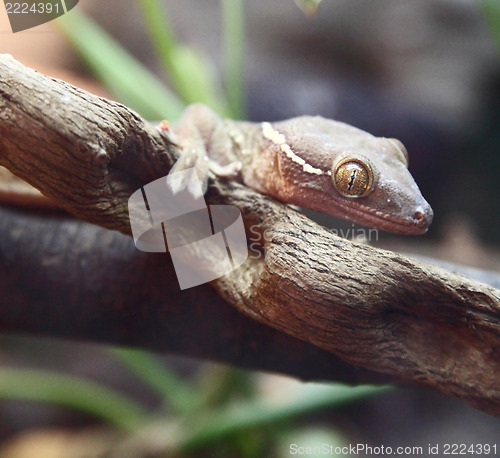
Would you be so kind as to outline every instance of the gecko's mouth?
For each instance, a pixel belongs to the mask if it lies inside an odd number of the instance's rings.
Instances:
[[[413,212],[409,212],[404,215],[396,215],[362,205],[358,202],[350,202],[348,206],[342,202],[337,201],[334,206],[338,206],[342,217],[362,225],[368,226],[394,233],[409,234],[422,234],[426,232],[433,219],[433,212],[430,206],[426,201],[422,199],[422,204],[414,206]],[[332,216],[339,216],[339,212],[332,212]]]

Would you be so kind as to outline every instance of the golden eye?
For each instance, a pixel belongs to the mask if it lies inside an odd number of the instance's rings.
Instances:
[[[336,188],[343,196],[355,198],[365,196],[373,189],[373,172],[369,164],[356,158],[345,158],[335,165],[333,172],[333,181]]]

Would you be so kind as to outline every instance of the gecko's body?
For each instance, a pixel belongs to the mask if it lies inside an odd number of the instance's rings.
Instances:
[[[231,175],[251,188],[285,202],[388,231],[410,234],[425,233],[432,220],[433,213],[408,170],[408,156],[404,147],[398,140],[377,137],[349,125],[320,117],[304,116],[274,123],[251,123],[220,119],[204,105],[193,105],[187,108],[176,130],[183,153],[170,173],[195,165],[200,179],[205,183],[210,170],[217,174]]]
[[[210,172],[237,180],[258,191],[286,203],[307,208],[369,226],[389,231],[410,234],[424,233],[432,221],[433,213],[408,170],[408,157],[404,147],[398,140],[375,137],[361,130],[343,123],[319,117],[304,116],[274,123],[254,123],[221,119],[204,105],[192,105],[187,108],[178,124],[173,130],[182,152],[171,173],[194,165],[205,189]],[[28,185],[13,179],[0,168],[0,200],[26,205],[47,208],[55,205]],[[167,123],[160,123],[158,129],[170,129]]]

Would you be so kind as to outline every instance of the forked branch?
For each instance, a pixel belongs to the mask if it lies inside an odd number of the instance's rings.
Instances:
[[[223,307],[226,301],[247,316],[284,333],[328,351],[350,364],[388,375],[395,379],[431,387],[449,395],[461,398],[488,412],[500,414],[500,291],[455,273],[397,254],[344,240],[290,208],[234,182],[212,179],[206,199],[209,203],[234,205],[241,209],[246,227],[260,235],[261,255],[249,258],[242,267],[211,283],[218,293],[205,296],[211,307]],[[161,133],[124,106],[89,94],[68,84],[45,77],[23,66],[8,56],[0,58],[0,163],[42,191],[79,219],[128,234],[130,230],[127,208],[128,197],[142,185],[167,174],[178,154],[178,148],[169,133]],[[189,299],[189,295],[170,287],[161,299],[167,309],[173,304],[182,308],[183,298]],[[139,310],[150,305],[147,293],[140,293],[134,306]],[[150,267],[158,264],[158,255],[144,255]],[[124,337],[122,343],[145,342],[134,336]]]

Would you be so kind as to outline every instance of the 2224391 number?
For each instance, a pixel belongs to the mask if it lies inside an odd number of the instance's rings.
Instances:
[[[487,455],[491,454],[496,455],[497,453],[497,445],[495,444],[492,445],[488,444],[443,444],[443,454],[448,455]]]
[[[35,3],[31,5],[27,3],[22,3],[16,2],[12,3],[8,2],[9,3],[5,3],[7,14],[53,14],[51,13],[59,14],[59,4],[57,3],[53,4],[49,2],[45,3]]]

